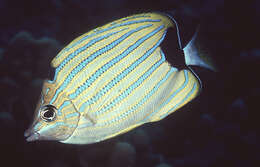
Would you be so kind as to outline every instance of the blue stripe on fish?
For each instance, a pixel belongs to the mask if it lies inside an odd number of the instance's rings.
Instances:
[[[188,75],[187,71],[184,70],[185,81],[180,88],[177,89],[167,100],[168,101],[166,101],[162,104],[160,106],[157,110],[151,113],[148,117],[143,120],[145,122],[151,118],[155,114],[159,111],[160,111],[160,109],[169,103],[181,90],[185,88],[189,81]]]
[[[137,15],[139,16],[134,16],[126,18],[122,20],[118,20],[118,21],[117,23],[117,21],[111,23],[110,25],[114,25],[118,24],[118,22],[130,20],[130,19],[143,18],[147,18],[152,16],[148,15]]]
[[[76,74],[82,70],[85,66],[97,57],[106,52],[112,49],[119,44],[128,37],[134,33],[146,28],[147,28],[153,25],[152,24],[148,24],[148,25],[141,26],[137,28],[126,33],[119,38],[94,53],[87,58],[82,61],[81,63],[76,66],[66,78],[62,84],[56,91],[53,97],[50,102],[51,105],[57,98],[59,93],[61,93],[66,87]]]
[[[47,95],[50,89],[51,88],[47,88],[45,94]]]
[[[42,124],[43,123],[39,122],[32,128],[36,131],[38,130],[38,129]]]
[[[152,16],[146,15],[137,15],[139,16],[134,16],[123,19],[122,21],[126,21],[132,19],[141,18],[150,17]]]
[[[110,29],[108,28],[106,29],[109,29],[109,30],[115,28],[127,25],[137,24],[138,23],[153,22],[159,22],[162,20],[158,19],[154,20],[156,19],[145,19],[143,20],[137,20],[131,21],[124,23],[119,24],[114,26],[111,26]]]
[[[85,40],[89,38],[99,34],[113,29],[116,28],[123,26],[134,24],[140,23],[151,22],[159,22],[162,20],[158,19],[144,19],[142,20],[137,20],[131,21],[124,23],[118,24],[104,29],[99,31],[92,34],[87,35],[84,37],[83,37],[78,41],[72,44],[69,47],[65,48],[65,51],[67,51],[75,46],[79,44]],[[60,55],[61,57],[61,54],[60,54],[56,56],[58,57],[57,58],[59,58]]]
[[[68,101],[64,101],[62,105],[58,108],[58,114],[59,116],[62,115],[61,111],[62,111],[64,107],[70,104],[70,102]]]
[[[102,40],[112,36],[129,28],[123,28],[125,29],[121,29],[121,30],[106,34],[102,36],[95,38],[90,41],[85,45],[83,47],[79,48],[75,51],[67,56],[60,64],[56,69],[55,71],[55,75],[53,80],[56,81],[56,78],[58,74],[67,63],[76,56],[87,49],[88,48],[95,44],[96,43]]]
[[[120,116],[119,117],[109,121],[110,122],[104,123],[106,124],[110,124],[124,118],[125,117],[126,117],[133,112],[134,112],[142,105],[153,95],[156,93],[156,92],[160,87],[169,77],[175,70],[176,72],[176,69],[175,68],[171,68],[161,80],[154,86],[152,90],[150,90],[148,94],[134,106],[129,110],[125,112]]]
[[[162,104],[160,108],[161,108],[168,104],[179,92],[185,88],[189,81],[189,79],[188,72],[185,70],[184,69],[185,81],[182,86],[175,91],[170,97],[169,99]]]
[[[57,122],[54,124],[46,127],[46,128],[50,129],[55,128],[58,126],[66,126],[70,128],[74,128],[78,126],[77,125],[64,123],[65,122]],[[45,127],[44,126],[41,130],[44,130]]]
[[[150,33],[140,39],[134,44],[129,47],[120,55],[113,59],[119,59],[118,61],[122,59],[122,58],[126,56],[130,53],[141,44],[146,40],[150,38],[150,37],[154,35],[162,29],[163,29],[164,26],[160,26]],[[78,95],[79,94],[87,88],[85,87],[87,87],[94,82],[94,79],[89,79],[89,81],[88,85],[84,84],[81,88],[77,89],[74,94],[69,95],[70,98],[76,98]],[[157,42],[155,46],[150,49],[150,50],[146,52],[146,55],[149,56],[160,44],[163,40],[165,36],[166,32],[165,32],[161,39]],[[86,106],[94,102],[89,100],[88,101],[82,104],[79,110],[79,112],[83,112],[84,111]],[[111,65],[112,66],[111,62],[109,62]],[[94,101],[96,100],[98,99],[94,99]],[[86,81],[85,83],[87,83]]]
[[[135,82],[129,87],[119,96],[106,106],[100,110],[95,113],[98,115],[102,114],[111,108],[117,103],[125,98],[136,88],[147,78],[162,64],[165,60],[165,57],[162,55],[160,60],[156,62],[156,63],[152,65],[150,69],[144,73],[141,77],[140,76],[136,82]],[[150,54],[154,52],[157,47],[154,47],[148,51],[150,51]]]
[[[144,54],[143,56],[138,59],[123,71],[115,78],[106,85],[101,91],[96,94],[97,95],[93,97],[89,100],[87,101],[92,101],[86,104],[88,104],[92,103],[91,104],[95,102],[107,92],[115,85],[126,76],[132,71],[141,63],[151,54]]]
[[[72,117],[79,116],[79,113],[75,112],[73,113],[68,114],[64,117],[66,118],[67,118],[67,119]]]
[[[74,99],[75,98],[88,87],[103,73],[111,67],[116,63],[118,62],[125,57],[135,49],[141,44],[148,39],[154,35],[162,29],[163,29],[164,26],[161,26],[157,28],[156,29],[145,36],[141,38],[134,44],[130,46],[122,53],[118,56],[113,59],[109,62],[96,71],[85,83],[78,88],[77,88],[75,92],[69,95],[69,99],[70,98]],[[161,43],[163,39],[164,38],[162,38],[157,46]],[[90,103],[85,103],[83,104],[87,105]],[[166,35],[164,33],[163,37]],[[128,74],[127,72],[126,74]],[[93,103],[92,101],[91,103]]]
[[[196,89],[197,88],[197,84],[195,83],[194,82],[192,90],[186,95],[184,99],[183,99],[177,104],[168,111],[166,111],[168,112],[164,114],[161,116],[161,120],[162,119],[168,115],[169,115],[170,112],[174,110],[181,104],[187,100],[193,93]]]

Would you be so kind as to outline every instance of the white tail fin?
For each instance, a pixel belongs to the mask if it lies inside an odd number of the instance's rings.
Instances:
[[[170,14],[166,14],[167,16],[171,18],[171,20],[175,23],[179,47],[181,49],[184,51],[185,61],[186,65],[193,65],[203,67],[211,70],[216,71],[216,69],[211,59],[210,55],[205,47],[202,48],[203,44],[202,46],[203,39],[201,39],[199,32],[200,26],[198,26],[196,30],[191,39],[185,47],[184,45],[183,36],[180,34],[183,34],[184,29],[179,29],[184,27],[179,25],[177,20]],[[187,28],[186,31],[188,30]]]
[[[185,62],[188,65],[194,65],[206,68],[214,71],[216,70],[210,59],[209,55],[201,49],[200,42],[198,39],[199,27],[198,27],[195,33],[192,38],[189,42],[183,49],[184,50]]]

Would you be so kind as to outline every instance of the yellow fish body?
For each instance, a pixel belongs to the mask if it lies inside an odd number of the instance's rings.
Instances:
[[[52,60],[51,64],[55,69],[55,75],[53,81],[47,80],[44,82],[40,100],[36,108],[34,120],[32,125],[25,133],[27,141],[42,140],[56,140],[63,143],[82,144],[94,143],[119,135],[145,123],[158,121],[164,118],[193,99],[198,95],[200,87],[200,82],[196,75],[187,68],[180,70],[172,66],[166,61],[165,56],[160,46],[166,34],[168,28],[176,28],[176,24],[173,19],[165,15],[157,13],[146,13],[131,16],[120,19],[93,30],[77,38],[67,46]],[[186,50],[185,54],[189,54]]]

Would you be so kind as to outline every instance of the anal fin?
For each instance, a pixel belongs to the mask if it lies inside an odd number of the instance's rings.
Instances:
[[[154,112],[150,115],[149,122],[154,122],[159,121],[180,108],[195,98],[199,93],[200,87],[200,83],[196,77],[195,77],[191,71],[185,69],[185,70],[178,71],[172,79],[171,84],[170,84],[166,87],[164,92],[168,92],[168,96],[167,94],[160,103],[160,104]]]

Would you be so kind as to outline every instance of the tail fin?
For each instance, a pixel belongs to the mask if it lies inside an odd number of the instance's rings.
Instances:
[[[176,25],[176,29],[178,40],[179,47],[184,53],[185,61],[186,65],[193,65],[203,67],[211,70],[216,71],[216,68],[210,56],[211,55],[208,51],[206,47],[206,46],[203,45],[205,42],[202,35],[200,33],[199,19],[188,14],[176,11],[177,12],[171,11],[166,13],[165,13],[175,24]]]
[[[211,70],[216,71],[216,68],[210,56],[210,54],[203,46],[200,39],[199,34],[199,28],[201,27],[197,27],[197,29],[191,40],[189,42],[183,49],[184,50],[185,62],[188,65],[193,65],[203,67]]]

